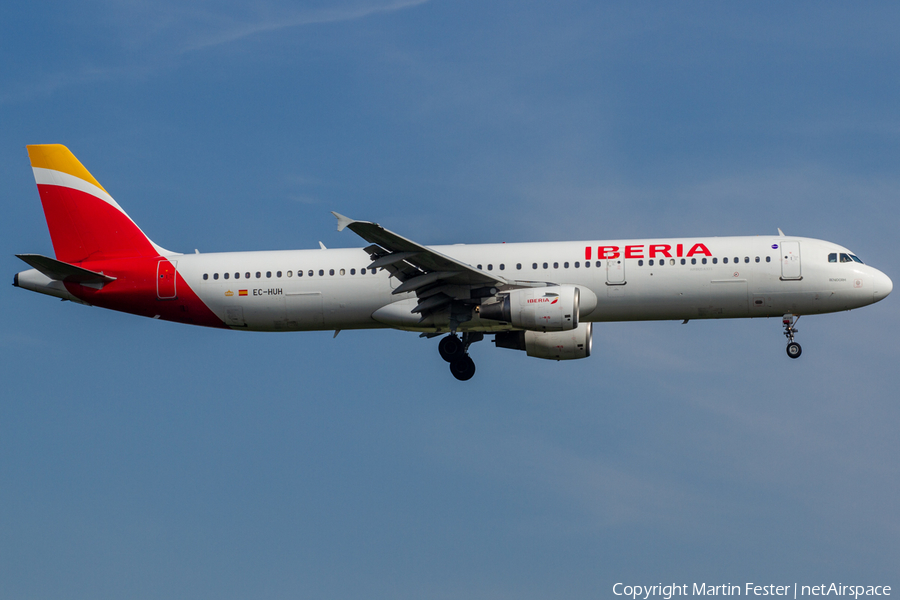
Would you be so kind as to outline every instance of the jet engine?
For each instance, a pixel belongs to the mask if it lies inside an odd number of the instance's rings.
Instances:
[[[568,360],[585,358],[590,356],[592,343],[592,323],[586,321],[573,330],[557,332],[516,331],[497,333],[494,340],[497,347],[521,350],[525,350],[528,356],[551,360]]]
[[[517,328],[534,331],[546,332],[571,330],[578,327],[579,317],[582,311],[586,314],[592,311],[597,303],[595,295],[589,290],[582,290],[578,287],[569,285],[547,287],[514,289],[504,293],[498,297],[497,301],[481,305],[479,312],[480,318],[506,322]]]

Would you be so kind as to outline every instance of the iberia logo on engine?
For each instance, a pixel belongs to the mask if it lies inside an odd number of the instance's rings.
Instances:
[[[545,297],[528,299],[525,303],[544,303],[555,304],[559,298],[557,294],[546,294]]]

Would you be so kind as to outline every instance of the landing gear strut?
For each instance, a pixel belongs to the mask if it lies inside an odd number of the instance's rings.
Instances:
[[[795,317],[791,314],[785,314],[783,317],[784,334],[788,340],[788,343],[786,349],[787,354],[790,358],[795,359],[801,355],[802,350],[800,344],[794,341],[794,334],[798,333],[798,331],[794,326],[800,317]]]
[[[439,352],[442,358],[450,364],[450,370],[454,377],[462,382],[472,378],[476,370],[475,363],[468,354],[468,349],[471,344],[483,339],[483,333],[463,333],[461,340],[455,333],[452,333],[441,340],[439,344]]]

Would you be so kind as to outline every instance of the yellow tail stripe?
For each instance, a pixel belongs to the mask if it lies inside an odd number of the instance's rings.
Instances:
[[[32,167],[44,168],[62,172],[86,181],[105,191],[103,187],[65,146],[58,144],[48,144],[46,145],[29,145],[27,148]]]

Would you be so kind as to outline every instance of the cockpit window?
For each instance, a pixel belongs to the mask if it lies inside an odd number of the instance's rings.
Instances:
[[[855,255],[847,253],[829,253],[828,256],[828,263],[834,263],[838,262],[845,263],[856,262],[860,264],[864,264],[862,260]]]

